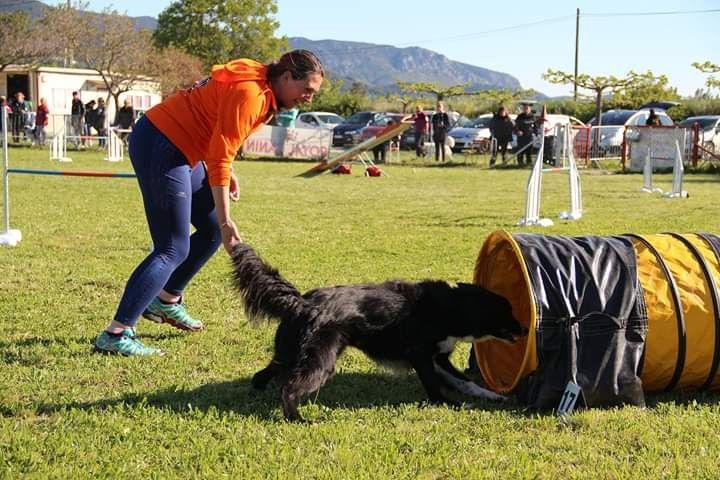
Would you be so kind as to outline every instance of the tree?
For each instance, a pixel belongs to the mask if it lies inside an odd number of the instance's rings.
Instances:
[[[616,92],[613,96],[612,103],[615,108],[620,108],[637,109],[642,105],[654,101],[667,101],[680,100],[680,96],[677,91],[677,88],[668,86],[668,78],[664,75],[660,75],[659,77],[647,78],[645,80],[633,82],[625,88]]]
[[[418,99],[415,97],[400,95],[388,95],[388,100],[392,102],[397,102],[401,104],[402,108],[402,113],[406,113],[409,105],[413,103],[417,103]]]
[[[468,85],[464,84],[445,87],[429,82],[416,82],[416,83],[397,81],[397,85],[403,92],[416,93],[429,93],[436,96],[436,101],[441,101],[449,97],[472,94],[465,91]]]
[[[181,89],[189,87],[196,81],[205,77],[208,73],[204,67],[202,60],[192,56],[175,47],[167,47],[163,49],[156,50],[153,56],[154,60],[153,73],[160,82],[161,95],[164,98],[172,94]]]
[[[90,23],[84,39],[74,52],[77,58],[90,68],[98,72],[115,104],[115,111],[118,112],[120,107],[119,96],[132,89],[136,84],[152,80],[154,51],[152,44],[150,32],[144,31],[138,32],[132,19],[116,10],[106,9],[102,14],[94,16]],[[78,11],[78,15],[86,14]]]
[[[698,62],[693,62],[692,66],[704,73],[716,73],[720,72],[720,65],[712,63],[710,61],[706,61],[702,63]],[[713,76],[709,76],[706,81],[706,85],[711,88],[715,87],[720,89],[720,79]]]
[[[501,105],[508,106],[520,98],[532,96],[535,94],[535,90],[520,90],[513,92],[507,89],[493,90],[483,90],[471,92],[466,91],[467,85],[457,85],[448,87],[444,87],[431,83],[426,82],[412,83],[398,81],[397,84],[402,91],[414,93],[429,93],[435,95],[437,101],[441,101],[449,97],[458,96],[473,96],[478,97],[478,101],[489,103],[494,111]]]
[[[587,74],[579,74],[577,77],[577,85],[582,88],[593,91],[596,95],[596,110],[595,117],[599,126],[601,123],[601,118],[603,98],[603,93],[620,92],[629,87],[634,85],[638,88],[658,81],[658,77],[656,77],[649,71],[641,74],[631,71],[623,78],[618,78],[614,76],[600,76],[592,77]],[[575,80],[574,74],[556,70],[549,69],[543,75],[544,79],[551,83],[558,84],[572,84]]]
[[[33,22],[29,13],[22,11],[17,11],[10,13],[0,13],[0,49],[0,73],[10,64],[33,64],[52,53],[54,44],[38,22]]]
[[[176,0],[159,15],[157,29],[152,37],[155,45],[160,48],[171,46],[178,48],[189,54],[202,59],[207,69],[216,64],[224,63],[235,58],[250,58],[263,62],[268,62],[277,58],[282,51],[288,48],[286,37],[276,38],[275,32],[280,24],[271,16],[277,12],[276,0]]]
[[[47,7],[44,15],[40,22],[43,29],[50,38],[54,39],[53,55],[62,58],[62,65],[69,68],[75,64],[74,52],[83,45],[88,31],[92,28],[91,23],[94,14],[86,12],[88,6],[88,2],[70,2],[66,4],[60,4],[55,7]]]

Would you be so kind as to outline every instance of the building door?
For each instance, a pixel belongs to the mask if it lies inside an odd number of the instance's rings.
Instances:
[[[7,99],[13,98],[17,92],[22,92],[25,96],[25,100],[35,100],[30,98],[30,94],[29,75],[25,74],[7,74]]]

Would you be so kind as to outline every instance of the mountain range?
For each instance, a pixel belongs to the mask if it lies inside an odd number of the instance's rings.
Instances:
[[[444,86],[467,85],[466,91],[473,91],[491,89],[503,89],[518,90],[522,87],[516,78],[508,74],[452,60],[441,54],[419,47],[400,48],[388,45],[334,40],[312,40],[301,37],[289,37],[290,48],[304,48],[315,52],[320,58],[332,78],[346,80],[346,87],[355,82],[363,84],[368,92],[379,94],[398,92],[397,81],[412,82],[429,82]],[[29,12],[35,18],[40,18],[46,4],[37,0],[0,0],[0,13],[21,10]],[[132,17],[138,29],[154,30],[157,26],[157,20],[152,17]]]
[[[288,39],[292,48],[302,48],[310,50],[317,54],[326,68],[334,77],[363,83],[371,91],[378,93],[394,92],[398,90],[396,81],[411,82],[429,82],[447,86],[466,84],[468,91],[491,89],[504,89],[517,90],[521,88],[520,82],[514,77],[508,74],[451,60],[441,54],[419,47],[398,48],[393,46],[368,43],[331,40],[312,40],[301,37],[292,37]]]

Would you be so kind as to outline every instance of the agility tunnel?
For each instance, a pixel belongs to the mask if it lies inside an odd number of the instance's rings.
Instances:
[[[570,237],[518,234],[496,231],[487,238],[479,252],[473,282],[504,296],[512,303],[514,316],[529,330],[529,335],[512,345],[498,341],[475,342],[474,350],[484,381],[496,392],[515,393],[522,403],[532,408],[556,408],[568,381],[581,385],[587,406],[607,406],[623,404],[644,405],[646,393],[686,390],[716,389],[720,387],[718,368],[720,361],[720,317],[717,287],[720,283],[720,237],[705,233]]]

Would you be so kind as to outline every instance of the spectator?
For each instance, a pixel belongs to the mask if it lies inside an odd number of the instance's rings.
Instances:
[[[11,110],[8,104],[7,100],[5,96],[0,96],[0,108],[5,108],[6,113],[9,115],[11,112]]]
[[[71,117],[71,124],[72,134],[75,138],[75,145],[78,146],[84,134],[84,123],[85,107],[77,91],[72,92]]]
[[[506,155],[508,144],[512,139],[512,135],[514,127],[513,121],[511,120],[505,107],[501,106],[493,117],[489,125],[491,134],[494,140],[493,147],[491,154],[490,166],[494,166],[496,159],[498,151],[501,153],[503,165],[506,163]]]
[[[36,110],[35,125],[35,141],[38,146],[44,146],[46,136],[45,132],[45,128],[48,124],[49,108],[47,107],[45,98],[40,98],[40,100]]]
[[[23,92],[17,91],[14,98],[10,103],[10,108],[11,112],[10,117],[10,122],[12,133],[13,142],[18,143],[22,133],[24,136],[24,130],[26,119],[27,109],[28,109]]]
[[[412,118],[414,121],[415,147],[416,153],[416,157],[426,157],[425,144],[429,130],[429,124],[427,115],[423,111],[421,105],[417,105],[415,114]]]
[[[532,111],[530,103],[522,103],[523,111],[516,117],[514,130],[517,136],[517,157],[518,165],[524,166],[523,157],[525,157],[528,165],[532,165],[532,149],[533,135],[537,133],[537,123],[535,115]]]
[[[433,140],[435,147],[435,160],[445,162],[445,144],[449,127],[449,119],[448,115],[444,110],[444,106],[443,102],[437,102],[437,112],[432,116]]]
[[[125,98],[123,102],[123,106],[119,110],[117,120],[118,118],[117,125],[120,130],[126,130],[119,133],[120,138],[126,143],[126,139],[129,134],[128,130],[132,130],[134,122],[134,110],[132,106],[129,98]]]
[[[651,108],[649,112],[649,115],[646,121],[646,126],[662,126],[660,118],[656,113],[655,110]]]
[[[88,102],[84,107],[85,109],[84,124],[84,128],[82,144],[85,145],[86,138],[89,139],[93,135],[92,130],[96,125],[96,101],[93,99]]]
[[[98,141],[101,148],[105,147],[107,139],[106,118],[106,109],[105,100],[102,98],[98,98],[97,105],[94,116],[94,127],[97,132],[99,137]]]

